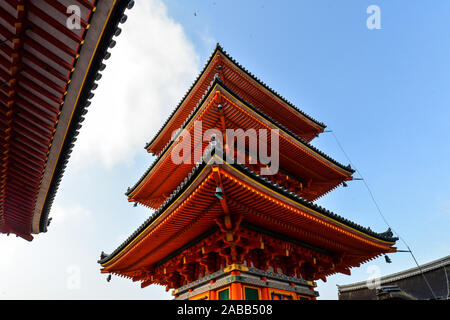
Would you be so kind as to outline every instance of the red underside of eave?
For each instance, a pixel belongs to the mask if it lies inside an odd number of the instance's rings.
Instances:
[[[191,186],[184,192],[182,197],[173,202],[172,206],[165,210],[158,219],[154,222],[130,245],[124,250],[116,255],[119,261],[106,263],[107,270],[118,273],[150,266],[165,258],[168,254],[177,250],[217,225],[217,221],[221,221],[228,211],[234,218],[241,217],[243,221],[283,235],[289,238],[304,242],[329,251],[338,256],[345,252],[349,265],[355,265],[366,261],[382,253],[392,251],[391,244],[379,242],[357,232],[341,226],[337,223],[310,212],[305,209],[301,209],[304,214],[292,211],[291,205],[281,196],[258,185],[244,175],[225,165],[220,165],[220,177],[207,166]],[[214,193],[220,179],[224,192],[224,201],[219,200]],[[322,222],[327,220],[328,224]]]
[[[264,121],[249,109],[235,101],[224,88],[218,87],[209,94],[211,98],[204,102],[201,111],[197,112],[198,116],[191,120],[188,129],[190,136],[190,154],[185,157],[187,161],[180,164],[174,162],[172,158],[173,146],[166,151],[164,155],[149,173],[143,184],[139,186],[137,191],[132,194],[129,201],[136,201],[152,208],[158,208],[170,194],[182,181],[197,163],[193,158],[194,150],[204,150],[210,141],[197,141],[194,134],[194,120],[202,123],[202,133],[196,130],[196,134],[200,137],[208,130],[214,128],[224,130],[221,125],[222,121],[226,129],[254,129],[257,133],[261,129],[271,130],[275,128],[268,120]],[[351,180],[350,173],[337,170],[316,156],[303,145],[287,134],[283,134],[279,139],[279,153],[280,167],[289,172],[291,181],[286,180],[286,174],[280,173],[276,175],[266,177],[278,183],[282,179],[284,184],[290,184],[293,191],[309,201],[313,201],[330,191],[346,180]],[[266,144],[270,147],[271,143],[270,133]],[[218,104],[222,105],[223,113],[216,108]],[[246,166],[250,163],[247,156]],[[270,148],[267,154],[272,154]],[[302,177],[296,180],[295,177]],[[301,190],[297,187],[301,185]]]
[[[71,4],[78,5],[81,10],[81,29],[67,29],[66,20],[72,13],[67,13],[67,6],[53,0],[35,0],[23,1],[7,0],[0,3],[0,156],[2,164],[0,168],[0,232],[7,233],[11,232],[30,240],[31,224],[37,196],[46,164],[49,151],[70,78],[89,19],[93,11],[95,1],[75,0]]]

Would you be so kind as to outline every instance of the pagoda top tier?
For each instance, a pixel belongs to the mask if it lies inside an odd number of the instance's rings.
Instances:
[[[151,142],[147,143],[145,147],[149,153],[158,154],[163,149],[170,140],[173,132],[180,128],[190,114],[200,102],[211,83],[217,75],[219,76],[223,83],[254,106],[290,130],[303,139],[308,142],[324,131],[326,125],[314,119],[299,109],[243,67],[235,60],[218,44],[201,72],[181,101],[155,136]]]

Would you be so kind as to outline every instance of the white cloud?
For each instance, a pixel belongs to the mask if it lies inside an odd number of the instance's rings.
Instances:
[[[79,227],[83,226],[90,225],[92,221],[92,215],[91,211],[79,205],[75,205],[68,207],[64,207],[58,203],[54,203],[52,206],[52,228],[54,227],[59,229],[66,225],[70,224],[73,227]]]
[[[126,23],[120,26],[123,30],[118,39],[116,47],[110,50],[112,54],[110,59],[105,62],[107,66],[100,81],[76,145],[71,165],[78,168],[96,164],[110,168],[120,163],[127,162],[132,163],[137,152],[144,152],[143,147],[154,135],[176,105],[196,76],[199,69],[198,57],[193,46],[187,39],[182,26],[168,17],[165,5],[159,0],[139,1],[131,11],[127,11],[128,19]]]
[[[103,236],[98,234],[102,227],[96,223],[94,212],[77,204],[69,204],[56,201],[53,206],[52,213],[55,219],[52,223],[48,233],[38,235],[31,243],[12,235],[0,237],[0,251],[3,257],[0,261],[0,300],[9,299],[170,299],[171,295],[162,288],[155,285],[142,290],[139,284],[119,277],[114,277],[109,284],[106,280],[106,275],[100,274],[100,267],[97,262],[100,252],[97,246]]]

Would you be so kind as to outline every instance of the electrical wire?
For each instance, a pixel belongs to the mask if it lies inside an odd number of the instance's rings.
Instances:
[[[7,80],[5,80],[1,83],[0,84],[0,88],[2,88],[2,87],[10,84],[8,83],[16,77],[13,77]],[[21,72],[25,71],[25,68],[21,67],[23,68],[21,68],[17,71],[16,75],[21,73]]]
[[[22,31],[17,34],[13,34],[9,37],[5,39],[0,41],[0,45],[1,45],[8,42],[13,39],[18,38],[20,37],[22,33],[24,33],[28,30],[32,30],[32,26],[28,25]]]
[[[12,36],[5,39],[1,41],[0,40],[0,45],[1,45],[13,39],[18,37],[19,36],[15,34],[13,35]]]
[[[425,276],[412,251],[406,241],[391,227],[386,218],[383,214],[380,207],[377,202],[368,184],[361,173],[353,163],[348,155],[345,151],[335,133],[331,129],[324,132],[328,132],[332,134],[338,146],[345,156],[350,164],[359,175],[365,186],[377,210],[379,214],[382,218],[385,223],[392,231],[404,244],[408,248],[407,252],[410,253],[414,261],[430,291],[435,300],[437,298],[431,286]]]

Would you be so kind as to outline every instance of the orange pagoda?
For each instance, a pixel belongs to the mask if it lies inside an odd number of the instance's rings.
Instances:
[[[390,230],[380,234],[365,228],[312,203],[317,199],[352,178],[354,170],[339,163],[308,143],[325,130],[325,125],[315,120],[298,109],[242,67],[218,45],[205,67],[190,89],[153,140],[145,146],[147,151],[156,155],[155,161],[136,184],[125,193],[130,201],[156,210],[128,239],[109,255],[102,252],[99,262],[102,267],[101,272],[122,276],[141,283],[142,288],[154,284],[164,285],[177,299],[246,300],[293,300],[314,299],[318,296],[315,281],[336,273],[350,274],[350,269],[386,253],[395,252],[395,238]],[[267,138],[270,153],[279,155],[279,169],[271,175],[263,175],[261,170],[269,166],[246,148],[234,148],[238,139],[221,143],[197,139],[210,129],[217,129],[225,138],[227,129],[260,130],[275,132],[278,143],[275,149]],[[188,142],[191,152],[183,152],[184,159],[191,159],[178,164],[173,161],[173,153],[188,136],[194,136]],[[227,161],[229,152],[246,159],[243,164]],[[194,162],[194,154],[199,148],[206,157]]]

